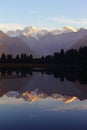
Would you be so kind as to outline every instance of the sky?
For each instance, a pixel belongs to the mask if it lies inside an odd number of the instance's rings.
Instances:
[[[5,31],[10,30],[21,29],[25,27],[26,26],[34,26],[40,28],[47,28],[51,29],[56,28],[60,28],[66,26],[66,25],[71,26],[77,28],[82,28],[80,27],[87,28],[87,0],[0,0],[0,29],[4,30]]]

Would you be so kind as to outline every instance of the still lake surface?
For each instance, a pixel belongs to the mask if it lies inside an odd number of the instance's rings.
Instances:
[[[8,75],[0,76],[0,130],[59,130],[87,130],[87,84],[81,84],[78,80],[74,81],[67,80],[67,78],[63,78],[55,77],[54,75],[50,74],[43,73],[43,74],[39,72],[32,72],[34,73],[29,75],[23,76],[15,76],[15,74],[11,75]]]

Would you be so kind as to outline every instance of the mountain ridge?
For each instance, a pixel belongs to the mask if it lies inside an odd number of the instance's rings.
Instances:
[[[29,55],[30,54],[36,55],[35,54],[29,47],[30,46],[26,46],[28,45],[22,41],[23,40],[18,37],[11,37],[7,36],[4,32],[0,31],[0,56],[3,52],[4,53],[7,55],[8,54],[13,54],[11,55],[16,56],[17,54],[21,55],[19,54],[25,53]]]
[[[76,29],[70,26],[64,26],[63,28],[51,30],[41,29],[39,29],[35,27],[29,26],[30,27],[26,27],[22,30],[11,31],[6,33],[6,37],[7,36],[11,38],[18,38],[22,40],[21,42],[24,42],[25,46],[26,46],[31,50],[33,50],[29,52],[33,52],[32,51],[34,52],[31,54],[35,53],[35,55],[42,56],[51,55],[56,52],[58,52],[62,49],[64,49],[64,51],[68,50],[69,49],[74,48],[75,43],[76,44],[80,44],[78,42],[83,38],[87,36],[87,29],[82,28],[78,29]],[[4,37],[3,39],[5,39]]]

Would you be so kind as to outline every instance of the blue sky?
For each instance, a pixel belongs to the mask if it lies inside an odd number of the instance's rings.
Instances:
[[[60,28],[66,25],[68,25],[72,26],[76,28],[84,27],[87,28],[87,0],[0,0],[0,27],[2,30],[6,30],[10,29],[22,28],[25,26],[34,26],[42,28]]]

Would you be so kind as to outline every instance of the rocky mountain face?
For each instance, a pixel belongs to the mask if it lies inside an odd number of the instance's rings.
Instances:
[[[29,55],[31,54],[35,56],[35,53],[31,50],[27,44],[18,37],[13,37],[13,38],[8,36],[4,33],[1,31],[0,32],[0,56],[2,53],[9,54],[13,54],[11,55],[16,56],[18,53],[20,56],[21,53],[25,53]]]

